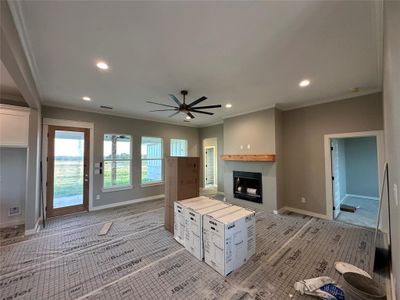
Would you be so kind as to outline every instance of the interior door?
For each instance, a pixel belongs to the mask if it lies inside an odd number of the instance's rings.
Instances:
[[[341,199],[340,190],[340,184],[339,175],[340,177],[339,168],[339,151],[338,140],[332,138],[331,143],[331,155],[332,177],[332,191],[333,201],[334,211],[333,209],[334,219],[335,217],[336,219],[340,212],[340,203]]]
[[[89,152],[90,131],[86,128],[65,127],[55,126],[48,126],[48,147],[47,170],[47,203],[46,212],[48,217],[63,215],[88,210],[89,186]]]
[[[206,173],[205,183],[206,187],[208,185],[215,185],[215,180],[214,182],[215,174],[215,148],[213,147],[207,147],[205,150],[206,158],[206,162],[205,166],[206,170],[205,175]]]

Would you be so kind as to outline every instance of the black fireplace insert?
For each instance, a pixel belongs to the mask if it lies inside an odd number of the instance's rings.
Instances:
[[[235,198],[241,199],[257,203],[263,203],[262,194],[262,174],[260,173],[249,172],[237,171],[233,171],[233,193]]]

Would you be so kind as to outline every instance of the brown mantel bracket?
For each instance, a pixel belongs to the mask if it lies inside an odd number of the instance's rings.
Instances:
[[[227,161],[249,161],[256,162],[275,162],[276,158],[276,154],[240,154],[236,155],[224,154],[225,155],[221,155],[221,159]]]

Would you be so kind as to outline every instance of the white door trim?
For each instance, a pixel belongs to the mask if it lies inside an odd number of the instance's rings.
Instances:
[[[44,118],[43,121],[42,158],[42,165],[43,167],[42,171],[43,181],[43,199],[47,199],[46,196],[47,191],[46,187],[47,177],[47,154],[48,138],[47,140],[48,127],[49,125],[54,126],[77,127],[82,128],[88,128],[90,131],[90,153],[89,164],[90,162],[89,171],[90,176],[89,187],[89,211],[93,210],[93,191],[94,169],[93,155],[94,151],[94,123],[58,119]]]
[[[332,178],[331,155],[331,139],[343,138],[362,137],[376,137],[377,141],[377,151],[378,169],[378,173],[379,187],[382,177],[381,171],[384,165],[384,130],[377,130],[375,131],[371,131],[355,132],[335,134],[328,134],[324,135],[324,141],[325,163],[325,178],[326,200],[326,215],[327,219],[332,220],[333,218],[333,209],[332,186]]]
[[[207,149],[213,149],[214,151],[214,179],[213,186],[217,186],[217,184],[216,182],[218,177],[217,172],[217,157],[216,150],[217,152],[216,146],[212,145],[213,146],[204,146],[204,158],[205,156],[204,165],[204,187],[207,187],[207,182],[206,178],[207,172],[207,166],[206,168],[207,162],[207,157],[206,153]]]

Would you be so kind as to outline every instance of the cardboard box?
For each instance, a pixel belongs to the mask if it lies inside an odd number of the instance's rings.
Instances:
[[[185,208],[185,218],[186,222],[185,227],[185,248],[199,260],[203,260],[204,256],[203,237],[203,215],[214,212],[215,212],[229,207],[233,205],[219,201],[218,200],[219,204],[204,208],[196,209],[189,207]]]
[[[241,266],[255,253],[255,212],[247,209],[243,208],[226,214],[221,213],[223,210],[216,212],[220,214],[209,214],[204,216],[203,225],[204,255],[205,262],[222,275],[225,276]]]
[[[174,202],[174,237],[176,241],[183,245],[185,244],[185,227],[186,221],[184,211],[184,207],[188,206],[196,208],[208,207],[220,203],[220,201],[214,200],[204,196],[199,196],[201,197],[192,198]]]

